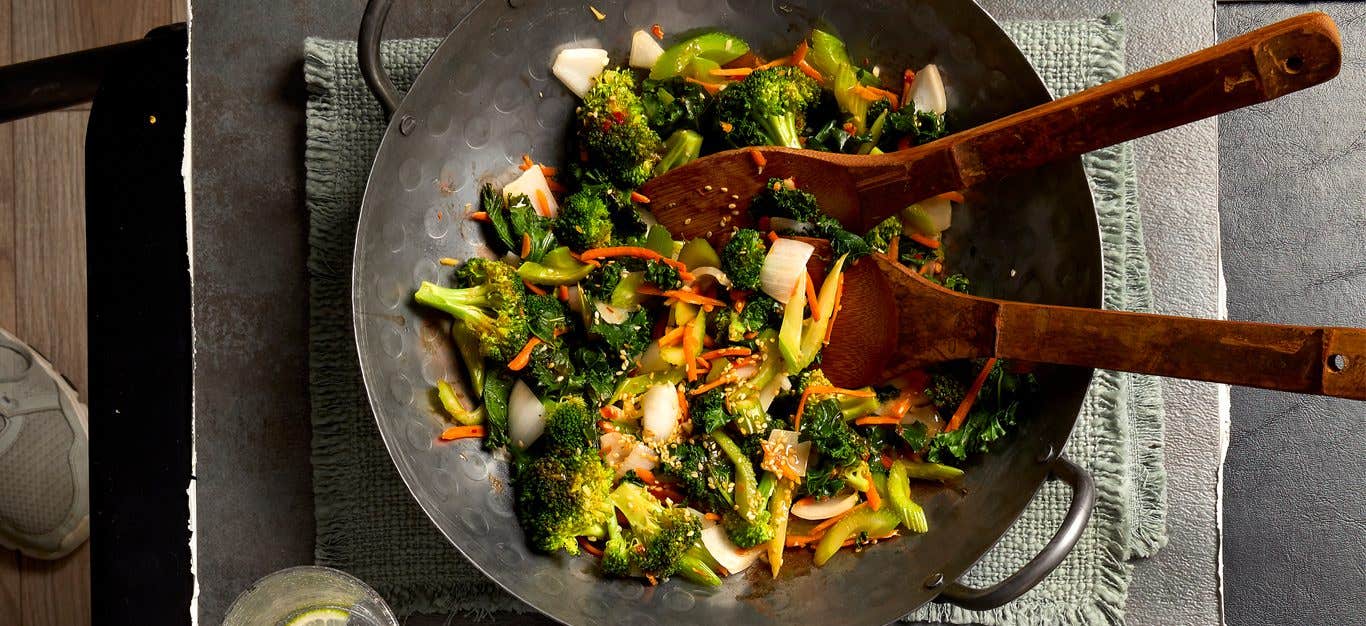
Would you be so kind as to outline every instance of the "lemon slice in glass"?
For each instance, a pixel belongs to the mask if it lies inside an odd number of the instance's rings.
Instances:
[[[350,615],[349,611],[330,607],[325,607],[305,611],[288,620],[285,626],[346,626]]]

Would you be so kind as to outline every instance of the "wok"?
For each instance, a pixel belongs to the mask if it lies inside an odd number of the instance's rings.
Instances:
[[[602,579],[592,557],[547,556],[528,551],[516,520],[505,459],[485,453],[474,440],[435,444],[442,422],[426,391],[440,378],[465,383],[442,321],[415,307],[410,296],[417,283],[445,276],[436,259],[492,255],[477,224],[460,218],[484,181],[507,182],[524,153],[557,162],[576,99],[549,74],[550,61],[564,47],[602,46],[617,60],[625,59],[632,30],[661,22],[671,34],[713,26],[742,36],[764,56],[782,55],[819,20],[831,24],[848,42],[853,59],[873,58],[886,69],[936,63],[946,75],[952,127],[969,128],[1050,99],[1044,84],[997,23],[978,6],[958,0],[925,0],[921,2],[720,0],[594,0],[607,19],[597,21],[583,3],[542,0],[484,1],[461,20],[432,56],[405,96],[400,96],[378,64],[379,37],[391,0],[370,0],[360,34],[361,70],[391,119],[373,165],[358,222],[352,280],[354,327],[361,369],[380,432],[401,476],[437,528],[484,573],[514,595],[555,619],[570,623],[791,623],[886,623],[932,600],[975,609],[998,607],[1020,596],[1055,568],[1080,536],[1095,502],[1094,487],[1085,472],[1059,455],[1074,424],[1094,370],[1068,367],[1040,368],[1041,394],[1021,411],[1021,429],[1007,447],[970,467],[961,489],[921,493],[931,532],[896,539],[814,568],[807,553],[792,553],[778,581],[758,566],[710,591],[677,579],[650,589],[636,581]],[[950,266],[968,275],[983,295],[1052,304],[1099,308],[1103,279],[1095,206],[1079,159],[1043,167],[1024,177],[982,186],[946,234]],[[972,589],[955,581],[999,540],[1050,474],[1071,484],[1074,500],[1055,537],[1031,563],[990,589]]]

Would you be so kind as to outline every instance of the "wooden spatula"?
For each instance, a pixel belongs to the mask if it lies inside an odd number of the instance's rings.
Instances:
[[[969,296],[943,288],[881,254],[864,258],[848,270],[843,309],[836,318],[831,342],[825,349],[821,368],[833,382],[846,388],[878,383],[910,370],[946,360],[992,356],[1027,361],[1090,367],[1366,400],[1366,329],[1322,328],[1188,318],[1021,303]]]
[[[793,177],[799,187],[815,194],[826,212],[854,230],[864,229],[916,201],[1132,139],[1301,90],[1337,76],[1341,60],[1340,38],[1332,19],[1321,13],[1309,13],[1269,25],[1202,51],[918,147],[884,155],[860,156],[771,147],[728,151],[702,158],[648,182],[640,191],[650,199],[652,213],[678,238],[715,236],[752,223],[746,206],[767,179]]]

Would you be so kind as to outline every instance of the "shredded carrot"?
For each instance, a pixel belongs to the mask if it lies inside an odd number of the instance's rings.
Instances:
[[[535,347],[543,341],[537,337],[532,336],[514,358],[508,364],[509,370],[518,371],[525,368],[529,363],[531,354]]]
[[[530,235],[527,233],[523,233],[520,252],[520,258],[525,259],[530,255],[532,243]]]
[[[558,171],[557,167],[540,164],[539,167],[543,175],[547,177],[552,177],[556,175]]]
[[[713,512],[708,512],[704,514],[704,518],[711,521],[721,521],[721,516]]]
[[[823,340],[823,344],[829,344],[835,325],[835,319],[841,309],[842,298],[844,291],[844,282],[845,276],[841,274],[838,284],[832,309],[831,318],[826,330]]]
[[[912,144],[912,139],[911,135],[907,135],[900,138],[897,143],[896,147],[896,151],[906,150],[914,146]]]
[[[755,339],[758,335],[758,331],[750,331],[744,334],[744,339],[751,340]]]
[[[695,361],[700,371],[704,372],[711,370],[711,365],[710,361],[705,360],[700,357],[696,357]]]
[[[799,65],[803,63],[809,50],[809,44],[804,38],[796,47],[793,53],[792,52],[790,63],[793,65]]]
[[[903,85],[901,101],[903,103],[907,103],[911,101],[911,88],[914,80],[915,72],[909,68],[903,71]]]
[[[730,133],[733,129],[733,124],[728,122],[722,121],[719,125],[722,130],[726,133]]]
[[[549,203],[546,197],[545,189],[536,189],[536,207],[537,213],[544,217],[551,217],[550,214]]]
[[[658,499],[662,501],[666,500],[674,502],[682,502],[686,499],[684,495],[669,486],[661,485],[651,485],[646,489]]]
[[[873,485],[870,480],[869,488],[865,494],[869,507],[874,511],[878,511],[881,506],[881,497],[875,485]]]
[[[801,394],[797,408],[794,417],[793,426],[793,430],[800,432],[801,419],[803,415],[806,402],[811,391],[808,389]]]
[[[657,260],[664,259],[663,255],[653,250],[637,246],[618,246],[588,249],[579,256],[584,262],[621,256],[642,258],[648,260]]]
[[[695,321],[691,321],[684,325],[685,331],[682,338],[682,347],[685,366],[686,377],[689,382],[695,381],[697,374],[697,370],[695,362],[696,349],[694,345],[695,341],[694,335],[690,330]]]
[[[700,86],[710,95],[715,95],[721,90],[722,85],[701,81],[691,77],[686,77],[685,80]]]
[[[680,408],[681,421],[685,422],[690,421],[689,405],[686,398],[686,393],[682,387],[678,387],[676,390]]]
[[[948,423],[945,427],[943,432],[947,433],[955,431],[962,426],[981,390],[997,361],[997,357],[991,357],[986,360],[983,368],[969,388],[964,398]]]
[[[900,236],[894,236],[888,246],[886,254],[887,257],[894,262],[897,262],[899,258],[899,246]]]
[[[937,195],[936,198],[946,199],[952,202],[959,203],[965,203],[967,198],[959,191],[950,191]]]
[[[657,586],[658,582],[657,578],[653,574],[646,573],[645,576],[649,582],[651,586]]]
[[[621,417],[621,410],[617,407],[613,405],[605,405],[598,411],[606,420],[613,420]]]
[[[714,350],[699,355],[701,359],[709,361],[717,358],[735,356],[747,356],[752,353],[751,349],[746,347],[741,346],[739,347],[732,347]]]
[[[842,519],[851,514],[865,505],[862,502],[846,511],[822,522],[816,526],[811,530],[811,534],[818,538],[824,534],[830,527],[832,527]]]
[[[490,220],[488,213],[484,211],[477,211],[470,214],[469,217],[471,220],[483,222],[489,222]]]
[[[868,86],[860,86],[856,88],[860,96],[866,100],[875,101],[886,99],[890,101],[892,109],[899,109],[899,95],[884,89]]]
[[[662,40],[664,36],[664,32],[661,25],[656,23],[651,26],[650,32],[658,39]]]
[[[634,470],[638,478],[643,482],[647,484],[657,484],[657,480],[650,469],[639,468]]]
[[[869,389],[851,389],[825,385],[807,386],[806,393],[810,393],[826,395],[842,395],[860,398],[869,398],[876,397],[876,393]]]
[[[760,65],[756,69],[768,69],[784,65],[788,65],[791,61],[791,56],[776,59]]]
[[[752,73],[755,69],[742,67],[740,68],[718,68],[710,70],[711,75],[723,77],[742,77],[747,76]]]
[[[815,535],[786,535],[784,542],[784,547],[803,547],[818,541],[822,537]]]
[[[897,425],[901,423],[901,417],[886,415],[888,416],[866,416],[854,420],[854,424],[859,426],[868,425]]]
[[[558,298],[562,301],[568,301],[569,297],[569,293],[567,285],[560,285],[557,291]]]
[[[562,193],[568,190],[567,188],[559,183],[553,178],[547,177],[546,182],[549,189],[553,193]]]
[[[548,293],[542,287],[538,286],[527,281],[523,280],[525,287],[530,291],[538,295],[545,295]]]
[[[578,541],[583,550],[595,557],[601,558],[604,552],[585,538],[587,537],[579,536]]]
[[[770,230],[768,233],[767,237],[771,243],[776,241],[780,238],[778,234],[774,231]]]
[[[805,276],[804,281],[808,304],[811,310],[813,320],[817,322],[821,321],[822,317],[813,281],[808,270]]]
[[[630,199],[634,202],[642,204],[650,204],[650,199],[646,196],[642,194],[637,191],[632,191],[630,194]]]
[[[441,265],[446,266],[455,266],[459,264],[459,261],[456,259],[448,257],[443,257],[438,261]]]
[[[908,236],[915,242],[931,249],[937,249],[941,247],[941,243],[937,240],[926,236],[920,233],[913,233]]]
[[[709,350],[715,347],[715,340],[709,335],[704,335],[703,340],[703,347]]]
[[[679,290],[667,290],[660,294],[666,297],[675,298],[683,302],[700,305],[718,307],[724,307],[725,303],[717,299],[704,296],[691,292]]]
[[[519,166],[519,170],[526,171],[530,169],[536,165],[529,155],[524,153],[521,157],[521,162]]]
[[[661,336],[658,342],[661,347],[665,347],[673,345],[679,342],[682,338],[685,331],[686,326],[679,326]]]
[[[809,77],[818,82],[824,82],[824,78],[822,74],[808,63],[804,60],[797,64],[798,69]]]
[[[895,461],[893,457],[885,451],[881,453],[879,460],[881,466],[882,465],[884,469],[891,469]]]
[[[856,134],[857,128],[853,122],[846,122],[842,127],[845,132],[851,135]]]
[[[442,211],[438,211],[436,215],[436,216],[439,222],[443,219],[443,213]]]
[[[663,295],[663,292],[651,285],[645,284],[637,288],[637,293],[641,295],[656,296]]]
[[[689,391],[689,395],[698,395],[719,387],[734,382],[733,369],[715,379]]]
[[[458,439],[483,437],[486,433],[486,428],[482,425],[471,425],[467,426],[453,426],[445,429],[439,434],[439,439],[443,441],[450,441]]]
[[[757,148],[751,147],[748,151],[751,158],[757,167],[761,174],[767,163],[767,160],[764,154],[759,150]]]

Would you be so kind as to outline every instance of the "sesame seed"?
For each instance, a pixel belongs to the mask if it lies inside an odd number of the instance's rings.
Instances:
[[[723,193],[728,193],[729,191],[727,187],[721,187],[720,190]]]
[[[740,197],[736,194],[732,194],[731,197],[734,200],[738,200],[739,198]]]
[[[684,220],[685,225],[690,224],[691,224],[693,220],[691,219],[693,218],[689,217]]]
[[[729,209],[736,209],[737,207],[738,206],[734,203],[730,203],[727,207]]]
[[[709,192],[713,190],[713,188],[711,185],[707,185],[703,187],[705,191]]]

